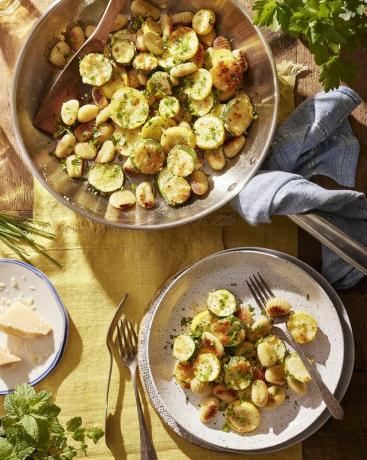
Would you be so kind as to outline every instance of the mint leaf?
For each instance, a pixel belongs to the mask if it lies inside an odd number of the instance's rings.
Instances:
[[[77,429],[82,425],[82,421],[81,417],[75,417],[73,418],[67,422],[66,427],[67,430],[73,432]]]
[[[9,394],[5,396],[4,404],[4,408],[10,418],[11,416],[16,417],[17,415],[17,410],[16,405],[15,405],[13,400]]]
[[[64,452],[60,454],[60,459],[70,460],[71,459],[75,458],[77,454],[77,450],[73,447],[69,446],[67,446],[64,451]]]
[[[76,429],[73,434],[72,437],[74,440],[79,442],[84,443],[85,439],[85,435],[86,429],[80,427]]]
[[[69,460],[82,453],[87,454],[88,445],[87,440],[91,439],[95,443],[104,435],[103,431],[99,428],[83,428],[81,417],[74,417],[66,424],[66,431],[57,418],[60,412],[60,408],[52,402],[52,393],[46,390],[37,393],[29,384],[24,384],[17,387],[13,393],[6,396],[4,402],[5,416],[1,418],[0,435],[0,460],[28,460],[32,459],[57,460]],[[78,447],[69,444],[71,440],[78,442]]]
[[[87,429],[87,437],[92,440],[96,444],[100,438],[101,438],[104,436],[104,432],[101,428],[97,427],[92,427]]]
[[[21,460],[25,460],[28,459],[35,450],[36,449],[32,447],[28,447],[26,443],[24,442],[19,442],[16,447],[17,459]]]
[[[31,401],[31,408],[33,413],[43,413],[43,411],[47,409],[48,405],[49,406],[52,399],[52,393],[46,390],[43,390],[33,397]]]
[[[23,384],[16,386],[14,393],[9,396],[12,397],[19,399],[23,399],[25,401],[32,400],[32,399],[36,394],[35,390],[34,389],[31,385],[27,384]]]
[[[52,405],[48,405],[42,412],[46,414],[48,418],[53,418],[58,416],[61,410],[57,405],[51,404]]]
[[[3,438],[0,438],[0,459],[5,460],[17,460],[17,456],[15,451],[13,447],[8,441]]]
[[[36,442],[40,441],[39,440],[39,428],[36,420],[33,416],[25,414],[26,415],[23,415],[20,422],[22,426],[27,434],[29,436]]]

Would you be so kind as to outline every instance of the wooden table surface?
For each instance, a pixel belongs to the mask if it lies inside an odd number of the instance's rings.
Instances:
[[[330,420],[315,434],[303,443],[303,460],[310,460],[361,460],[367,458],[367,402],[366,393],[367,361],[367,342],[366,338],[367,322],[367,283],[363,281],[355,288],[339,293],[346,306],[354,330],[356,356],[354,372],[351,384],[343,401],[345,412],[345,422]],[[13,147],[15,142],[7,126],[0,126],[0,151],[2,152],[0,160],[0,209],[22,213],[32,212],[32,178]],[[296,105],[309,96],[322,89],[318,81],[318,72],[313,59],[309,52],[301,42],[278,33],[266,33],[277,62],[288,59],[307,65],[309,70],[299,78],[295,93]],[[351,119],[351,124],[361,144],[361,154],[358,168],[357,189],[367,193],[367,106],[364,102],[354,113]],[[299,257],[315,268],[320,269],[321,262],[320,253],[320,245],[303,231],[299,229]],[[367,88],[364,74],[360,76],[352,87],[367,101]],[[11,41],[5,44],[1,43],[0,50],[7,59],[16,59],[11,53]],[[356,52],[355,59],[361,63],[361,68],[366,68],[367,56],[361,52]],[[38,16],[36,4],[26,0],[24,4],[32,15]],[[317,182],[328,187],[338,187],[333,182],[324,178],[316,178]]]

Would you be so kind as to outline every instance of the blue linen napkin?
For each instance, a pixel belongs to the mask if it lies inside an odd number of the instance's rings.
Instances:
[[[350,190],[327,190],[307,180],[316,175],[327,175],[343,186],[352,188],[355,184],[356,171],[359,154],[359,144],[347,119],[351,112],[360,104],[361,100],[357,93],[349,88],[341,86],[338,90],[319,93],[303,102],[277,130],[268,158],[264,165],[264,169],[258,173],[232,202],[232,206],[251,224],[270,223],[272,214],[284,215],[304,213],[310,211],[317,213],[331,222],[353,238],[365,245],[367,244],[367,202],[363,194]],[[363,276],[359,271],[346,263],[327,248],[322,246],[322,273],[336,288],[345,289],[354,286]]]

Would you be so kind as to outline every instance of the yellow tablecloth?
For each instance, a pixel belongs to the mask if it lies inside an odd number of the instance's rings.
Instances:
[[[203,221],[174,229],[155,232],[146,232],[112,229],[86,221],[58,203],[35,182],[34,193],[34,217],[50,222],[57,235],[56,241],[48,243],[49,253],[64,265],[61,271],[43,258],[34,257],[34,263],[49,276],[57,289],[70,315],[70,337],[64,357],[54,372],[37,387],[50,389],[56,394],[56,401],[62,408],[61,420],[80,414],[88,425],[103,425],[105,388],[108,364],[108,358],[105,342],[106,329],[116,305],[124,292],[130,292],[125,311],[133,320],[140,321],[154,292],[167,278],[181,268],[209,254],[226,248],[240,246],[261,246],[281,250],[294,255],[297,251],[297,232],[295,226],[285,218],[276,218],[271,226],[249,227],[228,208],[223,209]],[[103,441],[90,451],[90,459],[125,459],[134,460],[140,458],[138,422],[131,384],[128,372],[115,366],[113,374],[110,403],[113,415],[110,421],[112,446],[112,453],[108,450]],[[227,460],[238,456],[211,452],[192,445],[179,437],[163,424],[145,398],[143,398],[145,411],[160,460],[200,459]],[[47,0],[33,2],[26,0],[14,16],[6,22],[0,23],[1,65],[7,78],[11,76],[14,64],[14,57],[30,25],[42,9],[51,2]],[[9,81],[2,79],[1,84],[4,90],[0,94],[0,124],[12,142],[13,138],[9,130]],[[301,446],[297,445],[280,452],[262,456],[240,456],[245,459],[301,460]],[[1,247],[1,256],[14,256]],[[4,47],[4,36],[7,41]]]
[[[35,259],[36,264],[51,278],[69,311],[71,320],[71,331],[68,348],[57,370],[39,386],[52,389],[57,395],[56,401],[63,408],[62,417],[80,415],[90,424],[103,423],[104,394],[108,364],[108,356],[105,344],[106,329],[116,304],[125,291],[130,293],[125,312],[134,320],[140,321],[146,309],[148,301],[165,279],[181,268],[211,253],[230,247],[249,245],[272,247],[294,254],[296,250],[296,229],[285,219],[275,219],[273,226],[248,227],[229,208],[221,210],[204,221],[170,230],[147,232],[124,230],[115,230],[86,221],[58,203],[35,183],[34,214],[37,219],[50,221],[58,236],[55,242],[50,243],[50,254],[58,259],[65,268],[61,271],[43,259]],[[116,459],[139,459],[139,431],[134,398],[128,372],[114,367],[111,392],[111,408],[117,403],[115,414],[110,421],[113,453]],[[194,446],[178,437],[162,423],[145,398],[144,405],[152,431],[153,440],[159,454],[159,459],[193,459],[206,458],[222,460],[237,457],[233,455],[213,453]],[[298,460],[301,455],[300,445],[264,458]],[[90,453],[91,458],[100,459],[113,458],[103,443]]]

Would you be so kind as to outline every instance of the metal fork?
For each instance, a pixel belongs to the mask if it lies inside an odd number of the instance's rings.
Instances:
[[[118,323],[122,315],[124,304],[128,296],[127,292],[122,298],[115,311],[108,329],[106,337],[106,343],[109,354],[110,359],[108,376],[107,383],[105,401],[105,433],[106,443],[109,448],[109,443],[108,432],[109,396],[110,386],[112,374],[113,362],[114,336]]]
[[[147,428],[142,407],[136,379],[138,366],[137,352],[138,350],[138,340],[137,335],[131,322],[126,316],[123,319],[119,321],[117,328],[117,339],[123,364],[130,370],[136,400],[140,430],[140,444],[141,460],[157,460],[157,455]]]
[[[317,387],[323,400],[332,416],[339,420],[343,420],[344,412],[340,404],[323,381],[320,375],[314,366],[310,362],[304,353],[302,349],[293,338],[286,324],[288,315],[283,315],[272,317],[273,323],[280,326],[279,328],[285,335],[290,343],[298,354],[301,360]],[[265,307],[267,300],[275,297],[275,296],[259,272],[257,275],[250,276],[249,280],[247,284],[256,302],[264,314],[266,315]]]

